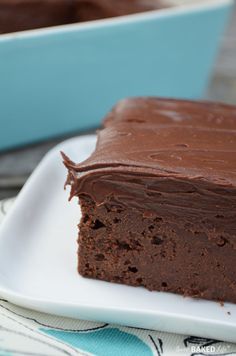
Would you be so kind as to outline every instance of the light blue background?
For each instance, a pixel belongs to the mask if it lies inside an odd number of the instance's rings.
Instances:
[[[129,20],[102,22],[88,26],[77,26],[45,32],[37,31],[27,36],[23,35],[0,37],[0,149],[53,136],[71,132],[75,130],[92,128],[98,126],[106,112],[120,99],[128,96],[155,95],[173,97],[198,98],[203,96],[221,35],[229,13],[230,6],[201,9],[173,15],[173,12],[161,17],[158,13],[143,17],[138,17],[130,22]]]

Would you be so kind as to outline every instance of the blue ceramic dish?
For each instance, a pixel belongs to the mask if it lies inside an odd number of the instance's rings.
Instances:
[[[225,26],[232,4],[232,0],[205,0],[156,11],[83,23],[9,34],[0,36],[0,150],[14,146],[72,132],[76,130],[93,128],[99,125],[101,119],[117,100],[128,96],[155,95],[172,97],[201,98],[204,94],[221,35]]]

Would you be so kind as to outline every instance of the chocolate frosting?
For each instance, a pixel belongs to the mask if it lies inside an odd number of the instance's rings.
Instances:
[[[166,1],[158,0],[85,0],[0,0],[0,33],[12,32],[25,30],[66,24],[93,20],[112,17],[153,10],[169,6]]]
[[[197,179],[213,182],[222,187],[236,187],[236,106],[205,102],[182,101],[151,98],[135,98],[121,101],[106,118],[104,124],[104,129],[99,132],[96,149],[87,160],[77,165],[72,163],[69,168],[86,175],[98,172],[118,171],[124,173],[130,172],[139,174],[176,177],[180,179]]]
[[[134,98],[121,101],[104,120],[104,129],[99,131],[96,149],[88,159],[78,164],[71,161],[64,154],[64,162],[69,171],[67,183],[71,185],[71,197],[88,195],[98,204],[103,204],[105,199],[113,199],[116,203],[148,211],[166,215],[169,219],[176,218],[197,223],[200,215],[204,219],[211,221],[211,225],[222,230],[221,216],[227,219],[227,226],[223,227],[225,232],[231,232],[235,229],[236,209],[236,107],[222,104],[203,102],[182,101],[151,98]]]

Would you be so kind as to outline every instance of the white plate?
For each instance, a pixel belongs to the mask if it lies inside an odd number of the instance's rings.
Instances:
[[[80,216],[80,212],[76,198],[68,204],[68,191],[63,191],[63,185],[66,178],[66,171],[62,163],[59,151],[63,149],[74,161],[83,160],[92,152],[96,141],[95,136],[70,139],[61,144],[48,153],[27,182],[2,226],[0,232],[0,295],[16,304],[48,313],[90,320],[101,321],[164,331],[195,335],[235,342],[236,338],[236,306],[232,304],[226,304],[222,306],[216,302],[197,300],[167,293],[150,292],[144,289],[82,278],[76,271],[77,262],[76,250],[77,226]]]

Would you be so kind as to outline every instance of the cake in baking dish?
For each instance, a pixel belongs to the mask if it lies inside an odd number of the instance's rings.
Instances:
[[[46,27],[100,19],[125,15],[153,10],[170,6],[169,2],[166,0],[0,0],[0,33],[6,33]]]

